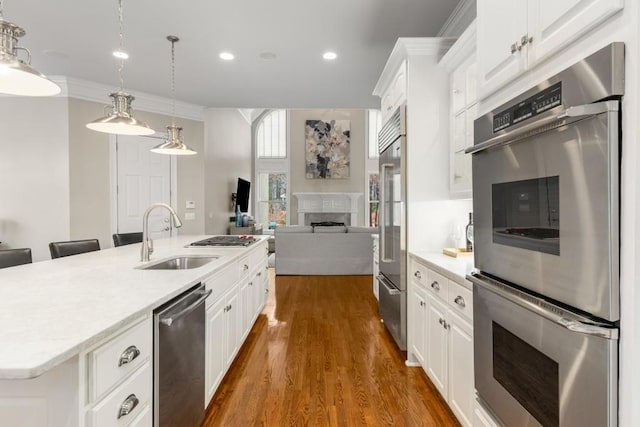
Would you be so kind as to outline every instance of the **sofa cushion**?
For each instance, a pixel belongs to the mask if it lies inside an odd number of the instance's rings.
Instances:
[[[347,233],[364,233],[377,234],[379,231],[377,227],[368,227],[352,226],[348,226],[347,229]]]
[[[314,227],[314,233],[346,233],[346,227],[344,226],[318,226]]]
[[[276,234],[289,233],[312,233],[313,231],[313,227],[309,226],[302,226],[297,225],[293,226],[276,227],[275,232]]]

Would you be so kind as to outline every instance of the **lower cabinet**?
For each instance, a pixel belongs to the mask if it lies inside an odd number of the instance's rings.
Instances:
[[[419,363],[463,426],[474,426],[474,405],[475,401],[473,359],[472,298],[472,292],[464,286],[439,274],[428,267],[411,259],[409,275],[414,276],[410,282],[409,294],[410,338],[410,360]]]
[[[205,396],[204,407],[208,405],[218,387],[237,354],[264,305],[265,297],[265,290],[268,285],[266,254],[261,248],[257,248],[253,253],[242,259],[237,264],[228,266],[222,271],[204,282],[206,287],[214,290],[212,296],[206,302],[205,350]]]

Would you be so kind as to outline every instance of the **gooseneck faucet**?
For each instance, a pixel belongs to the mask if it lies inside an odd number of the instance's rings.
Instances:
[[[170,206],[164,203],[154,203],[147,208],[143,216],[143,234],[141,252],[141,261],[145,262],[149,261],[149,257],[152,252],[153,254],[153,241],[149,235],[148,228],[148,218],[151,211],[156,208],[161,207],[166,208],[170,212],[172,220],[174,227],[179,228],[183,225],[174,209]]]

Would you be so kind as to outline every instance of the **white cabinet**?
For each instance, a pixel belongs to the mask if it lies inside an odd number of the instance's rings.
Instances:
[[[623,8],[624,0],[478,0],[477,5],[478,47],[478,67],[480,90],[480,97],[484,98],[528,69],[545,59],[581,36],[592,28]]]
[[[407,66],[406,61],[402,61],[395,73],[387,89],[381,94],[381,117],[383,124],[388,119],[399,106],[406,102],[407,94],[406,96],[407,84]]]
[[[449,73],[450,105],[449,121],[450,125],[449,142],[449,192],[451,198],[470,198],[472,189],[471,155],[465,154],[465,149],[473,144],[473,122],[477,115],[477,95],[476,91],[477,85],[476,40],[476,29],[474,21],[466,30],[442,59],[439,64]]]
[[[265,241],[251,251],[248,255],[229,265],[204,282],[206,288],[213,291],[206,303],[205,352],[205,398],[204,407],[208,405],[221,381],[237,354],[264,305],[265,291],[268,284],[267,265],[267,250]]]
[[[221,298],[206,310],[206,324],[205,328],[206,332],[205,345],[205,399],[204,406],[206,407],[213,396],[226,371],[225,362],[225,347],[223,344],[225,340],[226,312],[226,298]]]
[[[445,399],[447,398],[448,384],[447,379],[448,343],[448,337],[447,308],[439,299],[431,295],[427,296],[426,343],[426,370],[428,375],[433,383]]]
[[[410,282],[409,291],[409,355],[410,360],[420,364],[462,425],[473,426],[475,398],[473,362],[473,338],[472,321],[473,313],[472,292],[467,281],[463,285],[428,267],[412,256],[409,269]]]

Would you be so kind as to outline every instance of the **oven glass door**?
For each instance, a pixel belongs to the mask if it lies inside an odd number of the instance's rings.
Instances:
[[[614,111],[588,117],[568,125],[539,133],[498,147],[475,153],[473,159],[475,266],[480,270],[606,320],[615,321],[619,319],[618,282],[618,196],[618,161],[619,157],[618,112]]]
[[[474,284],[474,365],[475,384],[479,397],[506,426],[615,426],[617,406],[616,386],[617,368],[617,341],[585,333],[572,331],[487,289]]]

